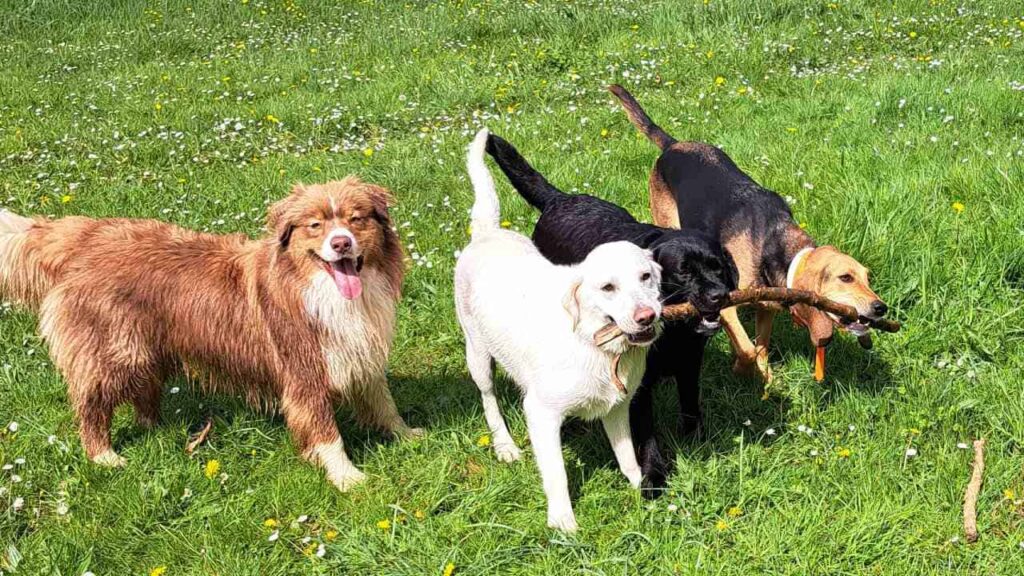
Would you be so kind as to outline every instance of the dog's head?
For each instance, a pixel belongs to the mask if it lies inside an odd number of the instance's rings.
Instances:
[[[360,274],[365,266],[379,268],[387,276],[395,293],[400,289],[402,269],[401,247],[391,225],[388,209],[393,197],[385,188],[363,182],[352,175],[342,180],[314,185],[297,185],[289,196],[271,206],[268,218],[269,228],[276,238],[280,251],[290,257],[301,267],[325,271],[330,275],[343,298],[351,300],[359,297],[362,291]]]
[[[652,253],[628,242],[612,242],[597,246],[577,268],[578,277],[573,283],[565,297],[565,308],[573,319],[574,329],[580,327],[588,337],[609,322],[615,323],[626,335],[625,341],[630,345],[645,346],[653,343],[657,336],[657,327],[662,308],[659,296],[659,286],[661,279],[661,268],[653,259]]]
[[[710,335],[719,328],[719,314],[721,306],[730,292],[737,288],[738,272],[730,255],[715,240],[699,234],[678,233],[653,246],[654,258],[662,266],[662,279],[661,290],[666,304],[690,303],[699,311],[701,318],[696,330],[700,333]]]
[[[803,262],[799,263],[793,279],[793,288],[814,291],[826,298],[855,308],[862,319],[878,319],[885,315],[888,309],[886,305],[870,287],[868,269],[853,258],[830,246],[822,246],[814,249],[806,255]],[[825,345],[830,341],[834,328],[837,324],[858,336],[865,334],[869,328],[862,322],[845,323],[833,315],[805,305],[792,306],[792,312],[799,322],[809,329],[812,342],[817,346]]]

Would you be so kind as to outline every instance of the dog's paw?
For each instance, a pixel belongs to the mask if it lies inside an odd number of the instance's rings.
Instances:
[[[663,469],[654,469],[644,474],[640,487],[641,495],[648,500],[654,500],[661,496],[665,491],[667,484],[667,480],[666,475]]]
[[[758,347],[755,363],[757,372],[765,385],[770,385],[773,380],[773,374],[769,364],[767,347]]]
[[[549,513],[547,526],[566,533],[574,533],[579,529],[573,512],[570,510],[567,512],[553,515]]]
[[[643,476],[639,467],[629,470],[621,470],[626,477],[630,484],[634,488],[641,488]]]
[[[119,468],[123,467],[127,464],[126,460],[111,449],[108,449],[103,452],[93,457],[92,462],[98,465],[111,468]]]
[[[506,443],[500,444],[496,443],[494,446],[496,456],[499,461],[509,463],[519,460],[521,457],[521,450],[513,443]]]
[[[426,433],[423,428],[408,428],[408,427],[398,433],[399,436],[404,439],[415,439],[424,437]]]
[[[346,492],[358,485],[364,482],[367,478],[365,474],[356,468],[353,467],[343,473],[328,474],[330,481],[342,492]]]

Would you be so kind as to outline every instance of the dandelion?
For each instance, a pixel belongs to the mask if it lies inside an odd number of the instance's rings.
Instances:
[[[607,138],[609,134],[609,130],[606,128],[602,128],[600,131],[600,136],[603,138]]]
[[[340,533],[336,530],[331,529],[333,530],[328,530],[325,534],[325,539],[329,542],[335,541],[339,534]]]
[[[167,571],[167,566],[159,566],[154,568],[149,572],[149,576],[164,576]]]
[[[511,227],[511,222],[507,220],[503,220],[500,224],[502,228],[506,228],[506,229]]]
[[[363,150],[363,155],[368,158],[372,156],[374,152],[373,148],[368,147]]]
[[[489,435],[483,435],[478,438],[476,445],[479,447],[485,447],[491,445],[491,440]]]
[[[716,530],[721,531],[719,532],[724,531],[728,529],[729,525],[725,520],[721,519],[720,519],[716,521],[715,526]]]
[[[846,448],[840,448],[837,452],[837,456],[840,458],[848,458],[850,457],[852,453],[850,449]]]
[[[278,523],[276,519],[272,518],[267,518],[263,523],[263,527],[273,528],[278,526]]]
[[[736,518],[742,516],[743,510],[738,506],[733,506],[727,510],[727,515],[732,518]]]
[[[204,470],[204,474],[208,479],[212,479],[217,476],[220,470],[220,464],[218,460],[209,460],[205,465]]]
[[[715,86],[719,87],[724,86],[726,82],[725,78],[721,76],[717,76],[714,81]]]
[[[1004,498],[1007,500],[1014,500],[1015,498],[1015,494],[1014,490],[1007,488],[1009,489],[1004,489],[1003,494]]]
[[[420,510],[416,510],[414,513],[414,517],[419,520],[421,520],[425,519],[426,515],[425,511]]]
[[[747,93],[748,89],[746,86],[741,86],[737,91],[737,92],[739,95],[743,95]]]
[[[454,573],[456,568],[454,564],[450,562],[446,564],[446,565],[443,571],[443,576],[452,576]]]
[[[965,205],[958,201],[956,201],[952,203],[952,209],[958,214],[962,213],[965,209]]]
[[[705,53],[705,57],[708,59],[712,59],[714,57],[715,53],[713,50],[709,50]]]
[[[916,31],[910,31],[908,35],[910,37],[908,38],[914,39],[918,36],[917,35]]]
[[[70,203],[73,199],[73,195],[66,195],[68,194],[61,196],[61,202],[62,204],[66,204]]]
[[[277,124],[281,122],[278,118],[271,114],[267,114],[265,117],[265,120],[273,124]]]
[[[391,526],[390,521],[386,519],[382,519],[376,523],[376,527],[381,530],[389,530]]]

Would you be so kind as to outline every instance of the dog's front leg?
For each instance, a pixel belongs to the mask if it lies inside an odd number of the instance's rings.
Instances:
[[[305,390],[300,386],[286,386],[282,406],[287,425],[301,454],[308,460],[323,467],[329,480],[343,492],[364,481],[366,477],[349,459],[335,421],[333,407],[327,393],[321,394]]]
[[[639,488],[642,480],[642,474],[637,461],[633,445],[629,423],[629,401],[623,401],[618,404],[603,418],[602,422],[621,471],[626,477],[634,488]]]
[[[549,527],[571,533],[577,530],[577,524],[571,504],[562,450],[560,433],[564,414],[547,406],[528,393],[524,401],[524,407],[530,439],[541,476],[547,501],[547,522]]]
[[[385,375],[381,375],[355,393],[353,399],[357,416],[363,423],[377,427],[400,438],[410,438],[423,436],[424,432],[421,428],[410,428],[399,413]]]

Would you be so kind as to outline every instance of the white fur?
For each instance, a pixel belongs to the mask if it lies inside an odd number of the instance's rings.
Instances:
[[[456,311],[465,336],[468,368],[481,392],[485,416],[492,433],[497,457],[504,462],[518,459],[519,452],[502,417],[493,392],[491,358],[498,360],[521,390],[529,434],[548,500],[548,525],[569,532],[577,528],[569,497],[560,439],[560,428],[566,417],[601,418],[620,467],[632,485],[639,487],[640,477],[629,430],[628,406],[646,367],[646,349],[620,338],[600,349],[593,344],[593,335],[611,316],[626,333],[637,333],[643,329],[633,318],[638,308],[649,307],[660,317],[659,286],[661,273],[650,252],[624,241],[600,245],[578,266],[555,266],[548,262],[525,236],[500,228],[496,191],[483,159],[487,130],[479,132],[469,151],[468,168],[477,198],[472,211],[472,241],[459,257],[455,277]],[[618,375],[629,393],[621,395],[611,378],[611,361],[616,354],[622,354]],[[614,293],[605,293],[600,287],[611,282],[617,287]],[[574,291],[578,297],[578,307],[574,304]]]
[[[327,477],[337,488],[343,492],[364,481],[366,477],[350,460],[345,451],[343,442],[340,437],[333,442],[315,445],[310,451],[309,458],[312,462],[319,464],[325,469]]]
[[[0,291],[4,291],[4,286],[10,277],[17,272],[15,268],[15,260],[22,252],[27,237],[25,233],[34,225],[33,220],[18,215],[4,209],[0,209]]]
[[[126,460],[111,449],[107,449],[107,450],[99,454],[92,458],[93,462],[98,465],[111,468],[118,468],[126,466]]]

